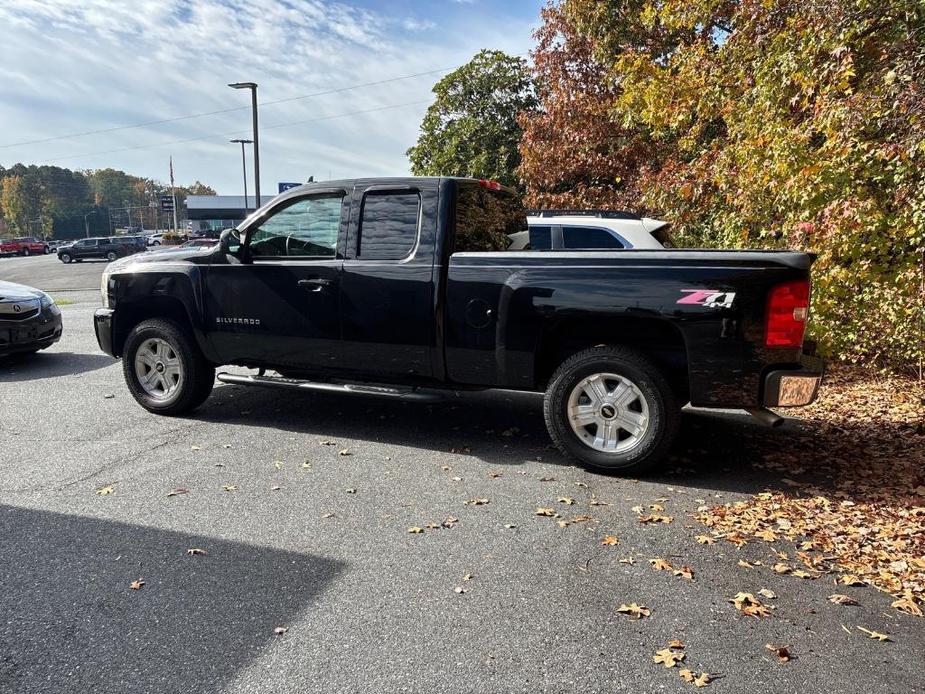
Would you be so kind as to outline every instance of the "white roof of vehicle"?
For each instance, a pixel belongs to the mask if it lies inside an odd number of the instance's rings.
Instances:
[[[602,228],[611,230],[627,241],[633,248],[652,249],[665,248],[652,233],[670,224],[668,222],[647,217],[639,218],[622,218],[595,216],[587,214],[564,215],[556,214],[540,216],[528,216],[528,225],[533,226],[578,226]]]

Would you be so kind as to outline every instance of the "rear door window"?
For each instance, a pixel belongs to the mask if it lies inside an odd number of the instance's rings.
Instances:
[[[590,227],[568,227],[563,227],[563,244],[565,249],[622,249],[626,246],[606,229]]]
[[[400,260],[409,256],[417,243],[420,215],[421,201],[419,193],[415,191],[370,191],[364,196],[357,252],[357,257],[366,260]]]
[[[552,226],[530,226],[529,231],[529,244],[531,250],[547,250],[552,248]]]

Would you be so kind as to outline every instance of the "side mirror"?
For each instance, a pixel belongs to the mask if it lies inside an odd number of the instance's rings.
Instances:
[[[223,232],[220,238],[220,244],[222,251],[228,254],[236,255],[240,252],[242,245],[239,237],[234,234],[234,230],[230,230]]]

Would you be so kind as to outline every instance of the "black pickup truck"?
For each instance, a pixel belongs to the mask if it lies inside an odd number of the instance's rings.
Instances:
[[[507,251],[509,235],[526,229],[526,214],[514,193],[491,181],[451,178],[354,179],[308,184],[282,194],[223,236],[215,248],[128,257],[110,264],[102,278],[103,307],[95,315],[96,336],[104,352],[122,359],[127,386],[138,402],[153,413],[184,414],[204,402],[212,391],[217,365],[236,365],[258,369],[257,374],[218,373],[221,382],[409,398],[433,398],[435,391],[495,388],[545,392],[545,418],[552,440],[566,454],[591,467],[637,472],[655,465],[671,445],[683,405],[746,409],[770,423],[776,417],[766,407],[805,405],[814,399],[822,376],[821,361],[803,353],[803,337],[809,308],[811,256],[804,253],[676,250],[654,251]]]

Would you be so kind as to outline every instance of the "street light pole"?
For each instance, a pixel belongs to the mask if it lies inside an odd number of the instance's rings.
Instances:
[[[92,210],[92,211],[84,215],[85,227],[85,238],[89,238],[89,232],[88,217],[95,214],[97,210]]]
[[[242,82],[240,83],[230,83],[229,86],[235,89],[247,89],[251,90],[252,112],[253,141],[254,153],[254,171],[255,203],[255,210],[261,207],[260,187],[258,118],[257,95],[258,84],[251,82]]]
[[[242,139],[232,139],[231,143],[241,143],[242,161],[242,167],[244,187],[244,207],[245,217],[248,210],[248,201],[247,184],[246,167],[245,148],[245,144],[252,144],[254,140]],[[258,205],[254,208],[259,207],[259,201],[258,200]]]

